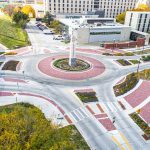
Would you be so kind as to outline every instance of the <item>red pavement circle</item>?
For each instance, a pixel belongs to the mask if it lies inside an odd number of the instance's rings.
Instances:
[[[89,57],[81,56],[77,55],[77,58],[88,62],[91,66],[91,68],[87,70],[78,72],[71,72],[63,70],[61,70],[53,66],[53,62],[57,60],[57,59],[61,59],[66,58],[69,56],[67,55],[57,55],[59,56],[48,57],[40,61],[38,65],[39,70],[43,73],[51,77],[63,79],[70,80],[84,80],[86,79],[95,77],[102,74],[105,70],[105,66],[99,61],[95,59]]]

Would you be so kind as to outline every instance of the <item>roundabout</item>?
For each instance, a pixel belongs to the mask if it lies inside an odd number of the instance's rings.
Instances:
[[[53,56],[42,59],[38,64],[38,68],[40,72],[50,77],[59,79],[72,80],[85,80],[90,78],[94,78],[100,75],[105,71],[105,67],[103,63],[102,63],[96,59],[89,57],[85,56],[77,55],[77,65],[73,67],[71,67],[69,66],[67,60],[68,62],[68,55],[55,55],[57,56]]]

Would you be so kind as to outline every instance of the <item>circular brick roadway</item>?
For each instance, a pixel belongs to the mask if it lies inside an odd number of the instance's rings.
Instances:
[[[101,74],[105,71],[105,66],[99,61],[95,59],[89,57],[81,56],[77,55],[77,58],[88,62],[91,66],[91,68],[87,70],[78,72],[71,72],[63,70],[58,69],[53,66],[53,62],[57,60],[58,59],[66,58],[69,56],[67,55],[56,55],[58,56],[54,56],[48,57],[40,61],[38,65],[39,70],[43,73],[49,76],[62,79],[73,80],[84,80],[86,79],[95,77]]]

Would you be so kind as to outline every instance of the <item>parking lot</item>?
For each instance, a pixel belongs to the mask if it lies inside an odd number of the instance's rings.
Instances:
[[[52,39],[55,38],[53,37],[57,35],[53,34],[44,34],[42,30],[41,30],[36,26],[35,21],[30,22],[27,26],[27,29],[31,43],[32,43],[33,49],[36,49],[36,53],[35,51],[36,55],[38,53],[42,53],[42,50],[45,49],[53,50],[57,51],[61,51],[70,45],[68,44],[66,44],[60,40],[56,40]],[[37,34],[37,36],[34,35]]]

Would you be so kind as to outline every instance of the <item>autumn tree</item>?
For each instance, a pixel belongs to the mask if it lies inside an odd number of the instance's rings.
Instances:
[[[127,12],[124,12],[120,14],[116,17],[116,21],[122,24],[124,24],[126,13]]]
[[[82,150],[84,149],[89,150],[89,148],[85,142],[83,138],[81,138],[81,134],[76,133],[80,133],[72,126],[61,128],[50,121],[46,120],[46,119],[43,113],[37,108],[29,104],[25,104],[21,103],[22,104],[17,104],[6,106],[0,107],[0,150],[64,150],[74,150],[79,149],[77,150]]]
[[[10,16],[12,16],[13,15],[15,6],[13,5],[7,5],[3,8],[3,12],[9,15]]]
[[[29,5],[26,5],[22,7],[21,11],[27,15],[31,18],[35,18],[35,11],[33,7]]]
[[[141,4],[137,7],[139,8],[136,8],[129,11],[150,11],[150,9],[148,5],[145,4]],[[124,12],[120,14],[116,17],[116,21],[122,24],[124,24],[126,13],[127,12]]]

